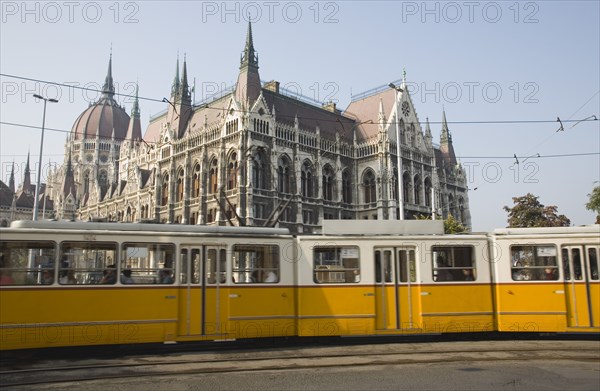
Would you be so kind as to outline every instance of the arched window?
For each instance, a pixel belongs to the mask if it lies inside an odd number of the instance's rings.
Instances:
[[[291,172],[290,163],[288,159],[284,156],[279,160],[278,169],[278,191],[284,193],[291,193]]]
[[[459,197],[458,202],[458,217],[461,223],[464,224],[465,222],[465,216],[464,199],[461,197]]]
[[[399,127],[401,144],[407,144],[406,135],[406,128],[403,119],[400,119],[399,123]]]
[[[404,204],[409,202],[409,197],[411,189],[411,182],[409,174],[406,171],[403,175],[403,200]]]
[[[90,189],[90,174],[89,170],[84,173],[83,186],[83,192],[84,194],[89,193]]]
[[[313,177],[312,168],[311,164],[308,161],[303,164],[301,172],[301,190],[302,196],[307,197],[314,197],[313,181]]]
[[[332,169],[330,165],[326,165],[323,170],[322,177],[323,200],[332,201],[333,199],[334,188],[335,176]]]
[[[422,184],[421,183],[421,179],[420,175],[415,175],[414,180],[414,204],[419,205],[421,201],[420,195],[421,195]]]
[[[376,202],[376,179],[373,170],[368,170],[365,174],[363,179],[364,197],[364,203],[372,203]]]
[[[347,169],[342,172],[342,202],[345,203],[352,203],[352,181],[350,171]]]
[[[431,192],[432,186],[430,178],[426,178],[424,182],[425,190],[425,204],[426,206],[430,206],[432,205],[431,198]]]
[[[448,197],[448,211],[454,218],[458,218],[457,217],[455,213],[455,203],[454,196],[451,194],[449,194]]]
[[[101,170],[98,177],[100,186],[104,187],[108,185],[108,176],[106,171],[105,170]]]
[[[238,166],[237,157],[236,153],[232,153],[229,159],[227,170],[227,190],[235,189],[237,186],[237,176]]]
[[[184,171],[185,170],[181,169],[178,172],[177,178],[176,197],[176,202],[180,202],[183,200],[184,186],[185,177],[184,176]]]
[[[193,171],[192,186],[192,197],[195,198],[199,197],[200,193],[201,180],[200,165],[197,163],[194,167]]]
[[[210,165],[209,176],[209,190],[208,188],[209,193],[217,193],[218,181],[218,163],[216,159],[213,159]]]
[[[168,174],[164,174],[162,182],[161,193],[161,205],[165,207],[168,203],[169,197],[169,176]]]
[[[257,189],[265,189],[268,187],[267,174],[267,162],[261,150],[255,154],[252,160],[252,186]]]

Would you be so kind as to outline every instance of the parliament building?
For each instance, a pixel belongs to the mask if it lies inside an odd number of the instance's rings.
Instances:
[[[466,172],[456,159],[451,134],[443,111],[439,143],[434,143],[428,118],[422,126],[406,86],[406,76],[395,86],[386,86],[355,96],[344,111],[331,102],[318,105],[283,89],[278,81],[262,82],[250,24],[249,23],[236,85],[202,102],[193,102],[185,58],[181,68],[178,59],[169,99],[165,99],[165,110],[151,118],[146,130],[142,132],[138,94],[129,113],[116,101],[111,56],[100,99],[88,107],[76,120],[65,142],[65,163],[50,174],[46,188],[53,203],[55,218],[64,219],[121,221],[125,222],[148,221],[177,224],[269,226],[288,227],[292,233],[318,233],[324,219],[413,219],[436,212],[437,218],[452,217],[471,227]],[[398,142],[401,160],[397,157]]]

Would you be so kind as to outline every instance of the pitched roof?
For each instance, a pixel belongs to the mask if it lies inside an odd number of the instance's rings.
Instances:
[[[321,107],[317,107],[294,98],[263,88],[262,91],[263,96],[270,110],[275,107],[277,122],[294,125],[296,117],[298,118],[299,128],[307,130],[314,130],[319,126],[321,136],[328,139],[335,140],[335,134],[339,133],[341,139],[351,143],[353,139],[352,131],[355,121],[339,113],[330,111]]]
[[[386,118],[390,119],[393,108],[396,93],[393,89],[389,88],[372,95],[351,102],[344,112],[345,116],[355,119],[358,124],[357,129],[357,141],[363,141],[377,136],[378,132],[378,122],[380,103],[382,103]]]

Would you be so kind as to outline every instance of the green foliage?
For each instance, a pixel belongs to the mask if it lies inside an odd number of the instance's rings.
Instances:
[[[444,220],[444,233],[449,234],[456,234],[465,233],[469,232],[468,228],[466,227],[451,215],[449,214],[448,219]],[[421,214],[416,217],[417,220],[431,220],[431,215],[423,215]]]
[[[539,202],[539,197],[529,193],[524,196],[512,198],[514,206],[511,208],[505,205],[503,209],[508,213],[508,228],[527,227],[547,227],[570,226],[570,220],[564,215],[558,215],[557,206],[545,206]]]
[[[586,202],[586,209],[590,210],[596,213],[596,224],[600,224],[600,186],[596,186],[593,190],[591,194],[588,194],[589,200],[587,204]]]
[[[466,227],[452,216],[453,215],[448,215],[448,217],[444,222],[444,232],[447,234],[453,234],[464,233],[468,232],[468,228]]]

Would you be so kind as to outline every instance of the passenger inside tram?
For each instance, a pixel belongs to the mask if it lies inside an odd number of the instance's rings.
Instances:
[[[0,285],[13,285],[14,281],[10,274],[9,270],[8,269],[8,262],[6,262],[4,255],[0,255]]]
[[[112,264],[111,264],[104,270],[102,279],[100,280],[100,284],[114,284],[116,281],[116,265]]]
[[[159,273],[159,283],[162,284],[171,284],[173,283],[173,279],[169,270],[165,269],[161,269]]]

